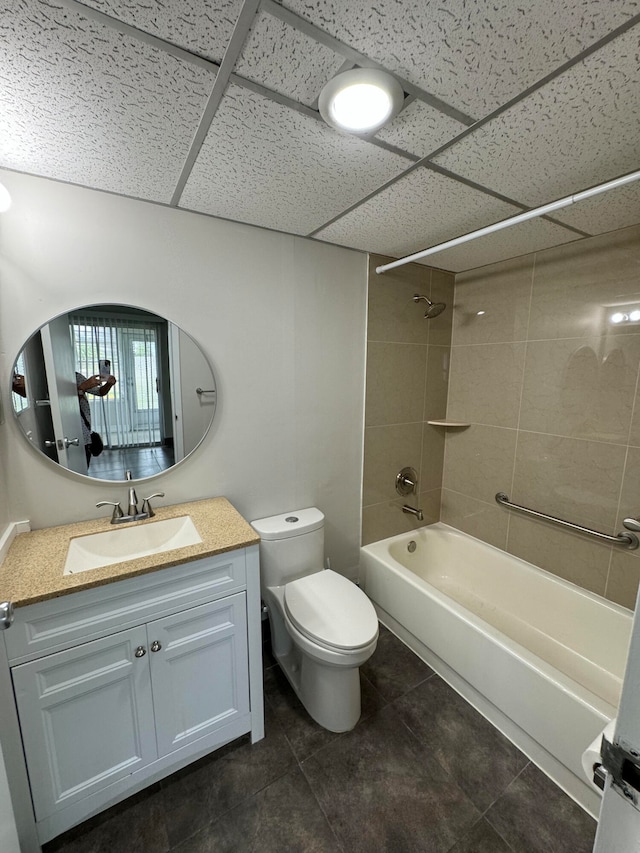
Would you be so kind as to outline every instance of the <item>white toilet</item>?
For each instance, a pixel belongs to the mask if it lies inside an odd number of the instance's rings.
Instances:
[[[375,651],[378,635],[378,623],[375,609],[362,590],[343,576],[323,567],[324,549],[324,514],[316,508],[307,508],[288,513],[256,520],[251,524],[261,538],[260,553],[261,591],[269,612],[273,653],[298,696],[313,719],[328,730],[338,732],[352,730],[360,716],[360,691],[359,668]]]

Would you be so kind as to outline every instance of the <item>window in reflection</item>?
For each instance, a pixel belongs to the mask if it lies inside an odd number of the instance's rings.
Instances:
[[[160,409],[160,391],[163,381],[160,354],[168,351],[168,323],[161,318],[133,318],[129,316],[118,317],[111,314],[107,317],[77,313],[70,316],[72,337],[77,369],[85,377],[94,374],[98,365],[103,376],[114,375],[116,383],[107,395],[88,397],[92,428],[100,434],[105,445],[111,449],[164,447],[166,456],[173,449],[172,435],[164,425],[170,421]],[[169,465],[175,460],[164,458]]]

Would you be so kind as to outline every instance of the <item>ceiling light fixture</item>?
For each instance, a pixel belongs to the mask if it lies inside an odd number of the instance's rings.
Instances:
[[[399,83],[390,75],[383,71],[365,68],[357,68],[339,74],[328,82],[321,91],[318,102],[320,114],[327,124],[338,130],[356,134],[374,132],[380,128],[400,111],[404,102],[404,93]]]

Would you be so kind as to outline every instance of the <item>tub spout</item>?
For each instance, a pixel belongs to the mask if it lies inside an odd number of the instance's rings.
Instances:
[[[423,513],[421,509],[412,507],[408,505],[404,505],[402,508],[402,512],[409,514],[414,515],[418,521],[423,521],[424,519]]]

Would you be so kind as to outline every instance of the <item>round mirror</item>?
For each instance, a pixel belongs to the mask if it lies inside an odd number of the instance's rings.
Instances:
[[[216,405],[216,386],[212,367],[194,340],[176,325],[151,312],[124,305],[104,304],[83,307],[50,320],[30,337],[14,362],[11,393],[14,413],[21,431],[31,446],[57,464],[79,474],[101,480],[124,481],[130,471],[132,479],[152,477],[180,462],[200,444],[213,421]]]

